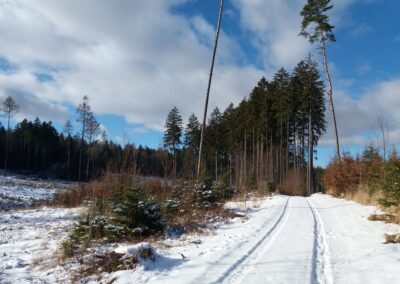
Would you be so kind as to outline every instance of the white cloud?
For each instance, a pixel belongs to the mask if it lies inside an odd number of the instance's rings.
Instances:
[[[350,35],[354,38],[358,38],[366,35],[376,30],[371,26],[365,23],[361,23],[357,25],[350,31]]]
[[[251,39],[253,44],[260,53],[260,60],[263,60],[265,66],[275,70],[283,66],[287,68],[292,68],[295,64],[308,55],[308,52],[315,53],[315,46],[311,47],[307,40],[299,35],[301,27],[301,20],[300,12],[307,1],[289,0],[231,0],[240,15],[240,24]],[[352,18],[347,16],[348,8],[355,3],[365,3],[374,2],[380,0],[335,0],[330,3],[335,7],[329,11],[331,18],[331,22],[337,29],[346,28],[351,28],[354,36],[360,36],[373,30],[373,28],[364,23],[356,23]]]
[[[175,105],[180,109],[184,118],[193,112],[199,115],[203,106],[204,94],[207,84],[208,71],[211,57],[210,40],[213,41],[214,27],[199,17],[187,18],[170,11],[173,6],[186,1],[180,0],[166,1],[162,0],[142,1],[82,1],[78,4],[67,0],[62,1],[40,0],[34,2],[1,0],[0,9],[3,13],[0,18],[0,55],[17,65],[18,69],[15,74],[0,74],[1,90],[14,90],[30,95],[32,99],[47,103],[46,107],[53,110],[46,112],[40,106],[23,107],[25,116],[29,112],[34,112],[42,118],[46,113],[54,120],[63,120],[67,110],[61,106],[66,103],[77,105],[84,95],[88,95],[93,109],[97,114],[120,114],[129,122],[143,124],[146,128],[162,130],[166,114]],[[251,90],[263,73],[255,67],[235,64],[244,56],[240,46],[226,34],[222,32],[214,83],[211,104],[225,106],[229,101],[237,102]],[[34,72],[49,73],[55,81],[43,83],[35,80]]]
[[[369,136],[378,137],[379,128],[378,117],[383,116],[385,120],[389,121],[390,130],[392,142],[398,142],[400,130],[400,78],[394,78],[394,79],[375,84],[366,91],[363,95],[358,98],[354,98],[348,92],[341,90],[334,92],[334,101],[338,127],[339,135],[342,145],[365,145],[369,143]],[[328,123],[328,129],[326,134],[321,141],[321,145],[334,145],[331,113],[327,112],[326,116]]]
[[[309,51],[309,43],[302,37],[298,36],[301,22],[300,11],[304,4],[300,1],[284,0],[277,1],[275,0],[232,0],[234,5],[240,13],[240,23],[244,30],[248,33],[253,43],[261,53],[260,57],[263,61],[265,66],[274,68],[278,68],[282,66],[289,68],[294,66],[299,60],[307,55]]]

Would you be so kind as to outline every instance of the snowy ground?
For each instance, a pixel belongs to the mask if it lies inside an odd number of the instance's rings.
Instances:
[[[82,210],[78,209],[50,208],[22,209],[29,206],[35,201],[50,199],[58,190],[65,190],[67,184],[49,181],[43,181],[14,176],[12,177],[0,177],[0,283],[19,283],[64,283],[70,276],[63,267],[58,266],[57,252],[62,241],[68,234],[69,229]]]
[[[400,226],[368,221],[367,217],[379,210],[370,206],[365,206],[319,194],[308,198],[298,197],[276,196],[245,203],[227,203],[226,207],[243,215],[227,222],[215,223],[216,228],[205,235],[193,234],[164,240],[151,244],[158,248],[156,260],[143,262],[135,270],[121,271],[110,274],[103,273],[100,278],[87,278],[88,282],[95,283],[275,283],[400,283],[400,245],[392,244],[384,245],[383,233],[400,232]],[[8,212],[0,212],[0,283],[67,283],[71,281],[71,276],[68,268],[59,266],[55,254],[62,241],[68,233],[68,229],[79,214],[79,209],[42,208],[29,210],[12,210]],[[107,251],[126,252],[136,251],[137,247],[127,244],[104,247]]]
[[[61,190],[65,190],[70,184],[52,181],[47,181],[34,179],[30,178],[15,176],[10,176],[6,177],[0,176],[0,211],[5,210],[10,210],[18,208],[25,208],[31,205],[35,201],[43,200],[47,200],[51,198],[56,192]]]
[[[351,202],[317,194],[310,198],[278,196],[254,203],[246,203],[249,208],[246,212],[248,220],[238,218],[224,225],[208,236],[187,236],[180,239],[163,241],[164,248],[159,251],[160,257],[154,262],[149,262],[134,271],[121,271],[105,277],[104,282],[113,280],[117,283],[400,283],[400,246],[393,244],[383,245],[383,234],[387,232],[400,232],[400,226],[368,221],[367,216],[378,211],[375,207],[367,207]],[[229,203],[228,207],[243,211],[245,204]]]
[[[62,267],[58,267],[58,258],[57,253],[62,240],[66,238],[71,225],[79,215],[80,209],[45,208],[29,210],[18,210],[0,213],[0,283],[16,283],[20,284],[25,283],[64,283],[70,277]]]

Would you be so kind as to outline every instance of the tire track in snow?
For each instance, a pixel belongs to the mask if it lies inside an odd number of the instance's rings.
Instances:
[[[322,219],[312,202],[309,198],[305,198],[312,213],[314,218],[314,241],[312,271],[311,280],[311,284],[317,283],[320,284],[334,284],[332,273],[329,248],[327,241],[326,235],[325,228],[323,224]]]
[[[258,255],[252,255],[260,246],[264,244],[264,248],[262,251],[263,254],[267,250],[274,240],[277,234],[273,234],[278,227],[278,234],[283,225],[279,227],[285,215],[286,215],[290,199],[288,196],[284,208],[278,218],[273,224],[252,247],[251,247],[237,260],[224,271],[217,280],[210,282],[213,283],[221,283],[229,281],[230,284],[234,280],[240,275],[240,279],[248,273],[243,273],[243,267],[241,266],[244,262],[254,258],[258,259]],[[229,251],[228,253],[224,255],[221,259],[226,259],[233,251]],[[263,224],[262,228],[270,222],[270,220]],[[257,232],[261,231],[260,228]],[[249,239],[246,243],[250,242]],[[264,243],[267,241],[269,243]]]

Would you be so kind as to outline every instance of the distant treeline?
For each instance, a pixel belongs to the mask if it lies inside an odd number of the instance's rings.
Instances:
[[[281,68],[269,82],[262,77],[249,96],[236,106],[230,104],[222,113],[217,107],[211,112],[205,131],[204,155],[202,163],[203,175],[212,177],[216,180],[224,180],[232,186],[239,187],[266,183],[289,187],[290,183],[298,185],[312,182],[312,163],[315,147],[326,126],[324,114],[325,110],[324,85],[315,62],[309,58],[300,62],[290,75],[285,69]],[[200,135],[200,123],[194,114],[190,116],[185,127],[177,108],[173,108],[166,119],[163,148],[155,149],[129,144],[123,147],[108,140],[105,134],[101,132],[90,108],[88,98],[84,98],[77,110],[77,121],[81,123],[81,131],[74,135],[70,121],[66,123],[63,133],[59,133],[50,122],[41,122],[38,117],[34,122],[24,120],[8,131],[8,157],[7,168],[14,171],[47,174],[60,178],[87,180],[98,177],[106,171],[112,172],[131,171],[139,175],[195,179]],[[5,161],[7,138],[7,129],[0,125],[0,163]]]
[[[51,122],[41,122],[38,117],[35,121],[24,120],[16,125],[9,133],[8,160],[8,169],[12,171],[30,174],[38,174],[44,177],[49,176],[66,179],[78,180],[79,176],[79,164],[81,145],[81,138],[78,133],[74,136],[66,135],[57,131]],[[98,177],[106,170],[110,169],[117,172],[131,169],[137,160],[142,165],[144,170],[143,174],[147,174],[151,175],[155,174],[162,175],[162,169],[160,165],[157,165],[157,159],[151,158],[156,151],[151,149],[142,147],[136,148],[130,144],[123,147],[108,140],[100,141],[96,140],[89,143],[84,139],[82,146],[82,163],[81,167],[82,173],[81,179],[84,180]],[[0,126],[0,160],[4,166],[7,130],[2,126]]]

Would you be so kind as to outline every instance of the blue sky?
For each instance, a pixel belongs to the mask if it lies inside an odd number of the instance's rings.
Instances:
[[[0,0],[0,100],[9,95],[13,96],[22,109],[13,123],[25,117],[32,119],[38,116],[43,120],[52,120],[59,130],[68,118],[75,122],[75,110],[84,95],[88,96],[95,115],[111,139],[120,143],[128,142],[156,147],[161,146],[164,121],[168,111],[176,105],[186,120],[191,113],[201,116],[219,3],[215,0],[181,0],[115,1],[95,0],[76,1],[60,0],[16,1]],[[343,150],[356,152],[369,143],[380,144],[377,119],[381,115],[388,123],[390,144],[398,144],[400,137],[400,26],[398,21],[399,1],[387,0],[332,0],[333,8],[330,15],[335,26],[336,43],[328,45],[328,55],[333,78],[335,104]],[[319,51],[298,35],[301,20],[299,13],[305,1],[293,0],[226,0],[222,31],[210,101],[210,108],[217,106],[223,109],[231,102],[237,103],[250,92],[261,76],[271,77],[282,66],[290,70],[310,52],[321,63]],[[326,165],[334,154],[333,133],[328,112],[329,127],[318,148],[318,165]]]

